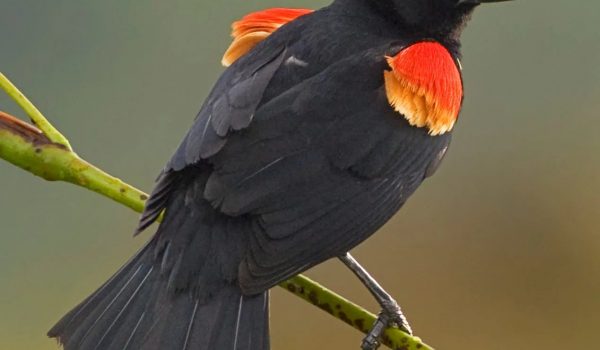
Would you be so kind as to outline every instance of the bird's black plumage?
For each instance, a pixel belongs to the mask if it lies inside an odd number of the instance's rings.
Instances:
[[[336,0],[332,5],[283,26],[225,71],[206,100],[195,122],[160,176],[143,215],[139,230],[147,228],[165,209],[165,217],[151,241],[104,286],[67,315],[48,333],[59,338],[67,349],[268,349],[268,288],[327,259],[345,253],[371,235],[395,213],[426,177],[433,174],[450,143],[451,133],[431,137],[425,128],[415,128],[390,107],[384,87],[383,72],[390,68],[385,60],[415,41],[427,39],[440,42],[457,58],[459,53],[458,33],[474,5],[457,5],[457,0],[415,1]]]

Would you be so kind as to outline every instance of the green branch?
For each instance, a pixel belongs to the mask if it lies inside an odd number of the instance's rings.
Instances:
[[[143,210],[145,201],[148,197],[145,193],[106,173],[82,159],[73,151],[68,141],[43,115],[4,75],[0,72],[0,87],[29,115],[35,126],[24,122],[12,116],[0,111],[0,157],[13,164],[35,175],[50,181],[63,181],[72,183],[100,194],[139,212]],[[376,319],[375,315],[305,277],[298,275],[279,285],[295,295],[307,301],[362,332],[367,333]],[[432,349],[421,342],[419,338],[406,334],[396,328],[388,328],[382,338],[382,342],[392,349],[407,350],[428,350]]]
[[[19,90],[18,88],[11,83],[9,79],[0,72],[0,86],[29,116],[34,124],[38,127],[51,142],[64,146],[69,150],[72,150],[68,141],[43,115]]]

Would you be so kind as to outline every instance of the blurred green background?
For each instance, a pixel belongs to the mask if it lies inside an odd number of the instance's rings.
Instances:
[[[451,151],[440,171],[420,189],[399,214],[375,236],[354,251],[356,255],[402,305],[418,335],[438,349],[557,349],[596,348],[600,319],[600,171],[600,2],[586,1],[530,0],[481,7],[463,36],[466,100]],[[218,62],[229,42],[229,22],[248,12],[272,6],[321,7],[326,1],[198,1],[190,0],[152,1],[0,0],[0,70],[10,77],[69,138],[79,154],[111,173],[147,190],[183,135],[216,78],[223,71]],[[50,184],[0,160],[0,349],[22,350],[59,348],[44,333],[58,318],[107,279],[148,237],[130,238],[138,216],[126,208],[68,184]],[[273,291],[272,320],[273,349],[357,349],[362,335],[278,288]],[[310,276],[375,312],[378,308],[352,275],[334,260],[309,271]],[[5,96],[0,96],[0,109],[24,116]]]

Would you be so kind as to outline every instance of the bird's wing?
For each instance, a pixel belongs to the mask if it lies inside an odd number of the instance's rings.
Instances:
[[[294,274],[350,249],[365,239],[388,220],[420,184],[448,144],[450,133],[432,137],[427,129],[411,126],[408,119],[392,107],[385,72],[392,68],[386,58],[390,46],[356,53],[340,60],[315,75],[291,87],[263,99],[263,95],[275,74],[286,60],[286,45],[270,40],[241,58],[223,74],[202,108],[194,124],[167,165],[148,203],[140,228],[148,226],[165,206],[170,192],[183,170],[203,163],[202,169],[211,168],[202,196],[218,211],[231,217],[247,217],[251,224],[244,234],[248,240],[248,250],[239,270],[240,283],[247,293],[259,292]]]
[[[282,41],[272,40],[267,44],[263,44],[265,39],[284,25],[310,13],[314,10],[304,9],[275,8],[251,13],[232,24],[232,36],[234,40],[224,55],[222,61],[224,65],[229,67],[219,79],[197,116],[193,125],[166,166],[157,178],[154,189],[147,201],[135,234],[139,234],[156,220],[164,209],[170,194],[181,175],[179,172],[188,166],[197,164],[201,160],[218,152],[227,141],[228,133],[246,128],[252,120],[256,109],[261,102],[266,88],[286,56],[286,43]],[[237,64],[229,68],[235,61]]]
[[[414,127],[391,107],[386,95],[383,71],[389,68],[382,51],[358,53],[339,62],[272,99],[257,109],[252,124],[242,132],[231,134],[220,151],[205,160],[213,167],[203,195],[219,211],[230,216],[250,218],[248,252],[239,269],[240,284],[249,293],[261,291],[292,275],[333,256],[343,253],[364,240],[392,216],[426,176],[428,167],[449,142],[449,134],[431,137],[426,129]]]
[[[239,131],[245,128],[251,123],[256,109],[262,100],[263,94],[273,76],[280,66],[285,56],[285,45],[273,43],[258,50],[254,50],[225,71],[216,84],[198,114],[192,126],[159,176],[139,222],[136,234],[141,232],[155,221],[165,207],[167,201],[181,170],[215,154],[226,144],[228,136],[231,132]]]

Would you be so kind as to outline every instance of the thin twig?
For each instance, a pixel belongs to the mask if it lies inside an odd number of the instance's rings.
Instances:
[[[24,95],[1,71],[0,73],[0,87],[24,110],[31,119],[35,126],[36,126],[53,142],[65,146],[67,149],[72,150],[68,140],[64,137]]]

